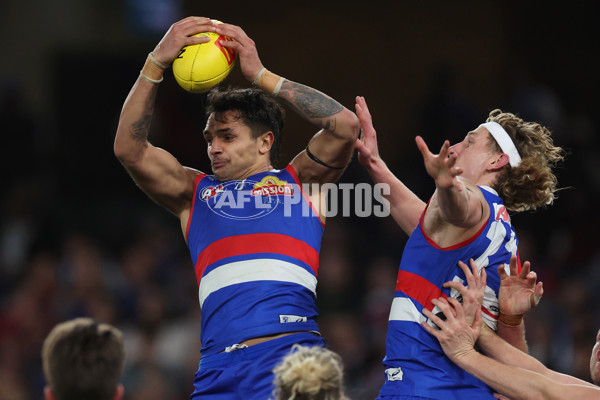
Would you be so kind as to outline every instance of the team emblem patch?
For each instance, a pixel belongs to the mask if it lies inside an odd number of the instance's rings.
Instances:
[[[401,367],[396,367],[398,368],[389,368],[385,370],[386,376],[388,381],[402,381],[403,379],[403,372]]]

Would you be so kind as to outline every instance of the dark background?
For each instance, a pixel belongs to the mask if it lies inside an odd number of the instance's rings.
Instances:
[[[163,0],[18,2],[11,0],[1,2],[0,29],[0,113],[2,189],[0,215],[0,399],[39,399],[44,384],[39,355],[42,340],[56,322],[84,315],[115,324],[125,332],[128,354],[124,380],[128,399],[187,399],[199,355],[199,309],[192,265],[176,219],[149,200],[132,182],[111,151],[121,106],[146,57],[174,21],[189,15],[206,16],[241,26],[256,43],[263,64],[277,74],[322,90],[353,110],[355,95],[366,96],[378,131],[381,154],[395,174],[426,201],[435,187],[425,172],[413,138],[420,133],[434,150],[446,139],[456,143],[497,107],[549,126],[557,143],[570,153],[557,173],[562,190],[554,205],[545,210],[512,216],[520,242],[521,260],[530,260],[545,286],[544,300],[526,319],[530,352],[551,368],[589,380],[588,359],[600,321],[597,306],[600,286],[599,217],[593,201],[600,193],[598,118],[599,101],[598,8],[592,0],[553,4],[539,1],[424,1],[402,2],[314,1],[212,2]],[[339,216],[329,219],[322,247],[319,291],[320,325],[330,347],[342,354],[347,370],[347,392],[352,399],[374,399],[383,380],[384,339],[397,269],[406,237],[390,218]],[[202,137],[204,96],[184,93],[168,70],[159,92],[150,141],[174,154],[185,165],[209,171]],[[299,152],[316,130],[288,109],[280,168]],[[371,182],[355,159],[342,178],[343,183]],[[223,84],[248,87],[237,67]]]

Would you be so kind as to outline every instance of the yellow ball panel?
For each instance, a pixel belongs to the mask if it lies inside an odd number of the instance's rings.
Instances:
[[[178,84],[186,90],[195,93],[201,93],[207,91],[225,79],[235,64],[236,56],[235,51],[220,45],[220,41],[231,40],[212,32],[196,34],[195,36],[209,36],[210,42],[184,47],[179,55],[173,63],[173,73]]]

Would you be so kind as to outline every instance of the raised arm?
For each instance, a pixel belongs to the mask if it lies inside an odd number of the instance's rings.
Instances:
[[[389,201],[391,215],[405,233],[410,236],[410,235],[417,225],[420,217],[425,207],[425,203],[420,199],[397,178],[389,169],[379,154],[377,140],[377,134],[372,122],[372,118],[365,100],[363,97],[357,97],[355,107],[362,129],[362,137],[356,141],[356,148],[358,151],[358,160],[365,168],[375,183],[380,183],[388,185],[390,189],[389,194],[383,196]]]
[[[525,326],[523,320],[523,316],[533,308],[539,301],[543,293],[543,286],[542,282],[537,282],[537,277],[536,273],[530,270],[530,261],[525,261],[519,273],[518,268],[517,255],[512,255],[509,266],[510,276],[506,271],[504,263],[498,267],[498,273],[501,279],[499,292],[498,296],[500,312],[497,328],[497,334],[503,339],[513,346],[522,351],[527,353],[528,349],[525,337]]]
[[[144,67],[126,99],[122,109],[114,144],[114,153],[140,188],[151,198],[181,218],[185,216],[185,212],[189,207],[193,194],[193,181],[198,171],[183,167],[170,153],[151,144],[148,140],[151,121],[154,113],[155,101],[159,83],[162,79],[163,67],[170,65],[184,46],[207,42],[209,37],[191,37],[191,35],[208,31],[214,31],[214,24],[209,18],[190,17],[173,24],[148,58]]]
[[[355,114],[334,99],[317,90],[285,79],[278,94],[280,98],[300,115],[320,129],[310,140],[306,149],[298,154],[291,163],[298,173],[300,180],[304,183],[316,183],[320,184],[337,181],[351,160],[353,154],[355,143],[360,131],[358,120]]]
[[[297,113],[320,129],[317,134],[312,137],[307,147],[310,154],[304,149],[291,163],[303,183],[321,183],[334,182],[339,178],[350,161],[354,150],[354,144],[359,132],[359,124],[355,114],[327,95],[317,90],[281,77],[265,69],[259,58],[255,43],[240,27],[229,24],[216,25],[216,32],[227,36],[235,40],[222,43],[224,46],[232,48],[238,52],[241,70],[245,78],[280,99]]]

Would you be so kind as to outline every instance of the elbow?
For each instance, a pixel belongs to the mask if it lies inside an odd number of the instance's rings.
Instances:
[[[337,123],[339,127],[343,127],[343,129],[339,129],[338,133],[341,138],[349,142],[354,143],[359,136],[361,127],[360,123],[356,114],[346,109],[340,116]]]
[[[121,140],[120,141],[118,136],[117,136],[114,141],[113,150],[114,154],[118,160],[122,163],[128,158],[128,153],[127,148]]]
[[[118,133],[113,145],[113,151],[115,156],[119,161],[119,162],[125,166],[130,166],[135,164],[140,158],[143,154],[143,150],[122,139],[120,139]]]

